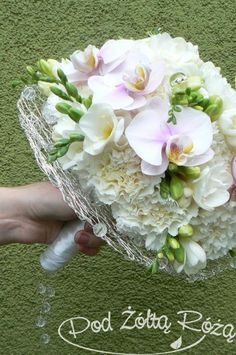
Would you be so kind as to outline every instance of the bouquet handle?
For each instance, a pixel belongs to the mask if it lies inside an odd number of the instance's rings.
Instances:
[[[68,263],[71,258],[78,252],[78,248],[74,240],[75,233],[85,228],[84,227],[85,221],[75,220],[70,222],[66,222],[64,226],[60,232],[57,237],[47,248],[40,256],[40,262],[42,267],[45,271],[52,272],[56,271],[61,268]]]

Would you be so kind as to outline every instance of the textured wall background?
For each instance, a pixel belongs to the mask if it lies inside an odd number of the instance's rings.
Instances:
[[[90,43],[99,46],[109,38],[118,36],[140,38],[145,36],[148,31],[161,27],[175,36],[181,36],[199,45],[201,57],[206,60],[213,60],[215,64],[221,66],[223,74],[233,83],[236,70],[236,42],[235,38],[236,22],[235,0],[200,0],[196,1],[170,0],[63,0],[0,0],[0,60],[1,64],[0,113],[0,184],[6,186],[24,184],[44,179],[36,164],[27,142],[19,126],[16,108],[17,92],[10,88],[10,81],[23,73],[26,64],[34,63],[40,57],[64,58],[77,48],[83,48]],[[122,321],[120,313],[129,305],[140,312],[151,308],[159,314],[167,314],[175,322],[176,312],[185,309],[196,310],[216,321],[236,323],[235,281],[236,275],[234,271],[226,272],[206,282],[191,284],[163,275],[147,277],[142,267],[128,262],[107,247],[95,258],[79,256],[65,269],[52,277],[47,282],[55,287],[56,295],[52,300],[52,309],[45,329],[51,336],[51,341],[46,347],[39,344],[39,336],[44,332],[35,327],[35,320],[39,313],[40,299],[36,292],[36,285],[42,277],[38,261],[43,246],[8,245],[0,248],[0,353],[5,355],[68,354],[88,354],[87,350],[80,350],[62,341],[57,334],[57,329],[64,319],[79,315],[94,318],[103,318],[109,310],[113,311],[116,324]],[[149,352],[166,351],[173,337],[164,336],[158,331],[134,331],[125,336],[122,332],[86,337],[88,346],[119,351],[140,353]],[[197,347],[185,352],[185,354],[195,354],[232,355],[236,353],[236,342],[229,344],[220,337],[210,336]],[[193,337],[186,334],[184,340],[185,344],[190,344]]]

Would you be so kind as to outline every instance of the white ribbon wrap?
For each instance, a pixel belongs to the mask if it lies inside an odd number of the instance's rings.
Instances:
[[[66,222],[66,223],[60,232],[57,237],[40,256],[40,262],[43,269],[49,272],[53,272],[61,268],[78,252],[78,248],[74,240],[74,237],[76,233],[84,228],[85,221],[75,220],[77,221]]]

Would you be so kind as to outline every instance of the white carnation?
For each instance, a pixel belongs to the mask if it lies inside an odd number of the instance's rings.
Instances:
[[[163,245],[166,237],[167,231],[173,235],[177,235],[179,227],[183,225],[188,224],[192,217],[197,215],[198,207],[194,203],[186,209],[180,208],[176,202],[172,200],[163,200],[156,189],[155,193],[147,195],[141,199],[133,201],[132,203],[116,203],[112,204],[112,212],[117,222],[117,227],[119,231],[126,234],[139,243],[144,242],[147,249],[157,250]]]
[[[214,213],[204,210],[200,210],[199,215],[195,218],[192,219],[191,223],[194,227],[194,240],[199,242],[205,251],[208,259],[216,259],[223,256],[227,254],[229,250],[236,247],[236,202],[230,202],[226,204],[215,209]]]
[[[112,204],[113,202],[123,200],[124,204],[128,204],[132,201],[140,198],[141,200],[145,195],[154,193],[154,186],[160,183],[160,178],[143,175],[140,168],[140,158],[136,156],[135,152],[130,148],[124,136],[120,145],[116,144],[110,145],[103,153],[98,155],[95,157],[90,157],[87,164],[82,169],[78,168],[81,182],[86,189],[90,188],[94,188],[97,196],[100,201],[106,204]]]
[[[186,42],[183,38],[179,37],[173,38],[167,33],[163,33],[156,36],[152,36],[146,39],[143,43],[146,47],[146,52],[149,56],[154,61],[164,60],[168,71],[176,71],[176,67],[184,67],[190,64],[195,64],[199,65],[201,62],[198,51],[198,47],[189,42]]]
[[[224,79],[220,73],[220,68],[216,67],[215,66],[212,62],[206,62],[201,66],[200,71],[200,75],[204,80],[204,87],[208,92],[210,96],[212,95],[216,95],[220,96],[223,101],[223,109],[229,109],[233,107],[236,107],[236,92],[232,88],[225,78]]]

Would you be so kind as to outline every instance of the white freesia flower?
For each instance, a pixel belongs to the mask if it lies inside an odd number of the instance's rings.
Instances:
[[[231,147],[235,149],[236,149],[236,105],[235,108],[229,109],[230,110],[225,110],[219,119],[219,126],[221,130],[225,137],[226,141],[229,145]]]
[[[84,51],[78,50],[73,53],[70,57],[71,61],[76,69],[84,73],[89,73],[95,69],[98,65],[98,55],[99,49],[92,45],[89,45]]]
[[[58,160],[61,165],[63,170],[66,170],[71,168],[74,167],[85,159],[86,155],[86,154],[83,150],[83,142],[73,142],[70,146],[68,152],[62,157],[58,159]],[[82,134],[82,133],[79,127],[78,123],[76,123],[67,116],[63,115],[64,117],[59,118],[57,124],[54,125],[53,130],[52,137],[54,141],[61,138],[66,138],[68,137],[70,133],[78,133]]]
[[[96,155],[102,152],[105,146],[109,143],[114,142],[118,142],[123,133],[124,129],[124,120],[121,116],[118,120],[118,118],[115,114],[111,106],[107,104],[93,104],[89,109],[87,113],[80,119],[79,124],[81,130],[85,136],[84,143],[84,150],[88,153],[92,155]]]
[[[211,167],[207,166],[201,171],[201,175],[198,179],[194,180],[192,185],[193,187],[193,197],[197,204],[202,208],[208,210],[213,210],[214,208],[224,204],[228,201],[230,196],[228,190],[232,184],[233,180],[231,174],[224,169],[224,164],[219,163]]]
[[[185,253],[185,259],[183,264],[179,264],[179,263],[175,261],[174,263],[174,267],[177,272],[181,272],[183,269],[187,275],[195,274],[196,273],[202,269],[206,268],[206,254],[203,248],[196,242],[188,238],[180,238],[180,242],[184,249]]]
[[[50,87],[55,85],[55,83],[51,83],[43,81],[38,81],[38,85],[40,89],[44,95],[49,96],[51,92]],[[60,63],[57,61],[53,59],[48,59],[47,62],[49,64],[51,71],[52,74],[56,77],[57,77],[57,72],[56,72],[58,67]]]

